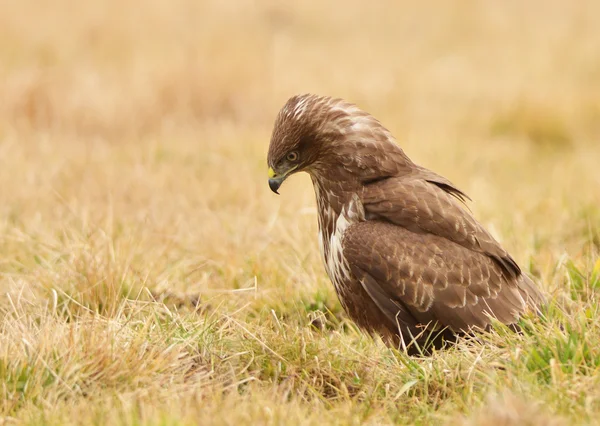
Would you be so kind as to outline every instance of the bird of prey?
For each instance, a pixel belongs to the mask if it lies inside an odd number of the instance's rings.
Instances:
[[[388,130],[370,114],[343,100],[309,94],[290,97],[276,118],[268,152],[269,188],[277,194],[284,180],[294,173],[306,171],[312,179],[318,208],[319,243],[326,271],[347,314],[361,329],[381,335],[389,344],[396,344],[413,353],[421,346],[438,347],[476,329],[488,329],[493,318],[507,325],[514,325],[522,314],[529,310],[536,311],[545,298],[509,254],[473,216],[464,204],[468,196],[445,178],[411,161]]]

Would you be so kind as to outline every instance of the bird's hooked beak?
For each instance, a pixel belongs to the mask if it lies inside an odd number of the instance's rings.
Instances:
[[[268,181],[270,189],[274,192],[274,193],[279,195],[278,190],[281,185],[285,179],[287,175],[288,174],[278,174],[272,169],[274,168],[269,168],[268,173],[268,177],[269,177]]]

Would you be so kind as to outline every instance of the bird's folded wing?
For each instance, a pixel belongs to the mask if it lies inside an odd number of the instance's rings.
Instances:
[[[467,330],[473,326],[483,328],[490,324],[490,315],[507,324],[514,323],[526,307],[527,292],[518,284],[527,277],[508,277],[502,270],[501,266],[487,255],[470,250],[450,240],[428,233],[416,232],[388,223],[377,221],[367,221],[351,225],[346,231],[343,241],[343,253],[353,273],[377,305],[388,317],[394,313],[394,304],[397,312],[409,311],[416,321],[423,324],[434,323],[450,327],[453,331]]]
[[[463,208],[456,197],[455,192],[463,193],[455,189],[451,191],[444,188],[455,188],[448,182],[441,183],[428,180],[420,176],[393,177],[365,186],[361,197],[363,202],[367,219],[377,219],[389,222],[417,233],[428,233],[453,242],[472,251],[485,254],[499,264],[503,273],[510,277],[515,278],[521,274],[521,270],[513,259],[501,246],[477,221],[470,212]]]

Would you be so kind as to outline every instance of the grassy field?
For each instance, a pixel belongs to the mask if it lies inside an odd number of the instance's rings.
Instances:
[[[499,425],[600,424],[600,25],[599,1],[409,2],[319,2],[152,0],[115,1],[0,1],[0,424],[100,424],[147,425],[194,424],[464,424]],[[278,198],[268,190],[266,175],[266,152],[275,115],[290,95],[307,91],[350,99],[382,120],[413,160],[448,177],[475,200],[470,207],[552,299],[544,319],[524,318],[524,333],[516,336],[500,327],[490,334],[427,358],[410,358],[359,332],[342,312],[318,254],[314,194],[307,175],[290,178]]]

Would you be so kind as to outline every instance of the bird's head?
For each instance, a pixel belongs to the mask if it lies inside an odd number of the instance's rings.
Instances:
[[[276,194],[284,180],[292,174],[301,171],[306,171],[317,176],[333,172],[339,179],[368,180],[381,175],[391,175],[395,173],[399,164],[409,160],[395,143],[389,131],[370,115],[353,104],[337,99],[308,94],[295,96],[289,99],[280,111],[275,122],[268,153],[268,169],[269,186]]]

